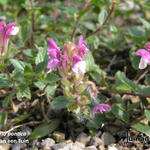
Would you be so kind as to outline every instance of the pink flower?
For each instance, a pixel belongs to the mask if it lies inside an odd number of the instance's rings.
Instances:
[[[83,36],[81,34],[78,41],[78,55],[82,58],[84,58],[86,52],[88,52],[88,50],[86,46],[86,44],[83,40]]]
[[[110,111],[111,107],[107,104],[102,104],[95,106],[92,111],[92,116],[94,119],[95,115],[96,114],[101,113],[106,111]]]
[[[61,65],[63,68],[67,68],[69,63],[68,56],[66,55],[62,55],[61,58]]]
[[[78,75],[83,74],[86,72],[86,62],[83,60],[78,56],[73,56],[73,60],[72,67],[73,72],[78,76]]]
[[[0,53],[1,55],[5,55],[7,51],[8,47],[8,42],[11,35],[15,35],[19,32],[19,28],[14,26],[18,23],[9,23],[7,26],[6,23],[3,21],[1,21],[0,24]]]
[[[48,62],[47,68],[49,69],[53,69],[52,70],[57,67],[60,66],[60,61],[59,60],[54,58],[55,59],[50,59]]]
[[[56,50],[60,51],[60,49],[56,44],[51,38],[47,38],[48,43],[49,41],[48,49],[58,49]]]
[[[72,64],[72,68],[79,62],[82,60],[79,56],[73,56]]]
[[[70,6],[70,0],[66,0],[66,6]]]
[[[82,60],[82,61],[77,62],[74,66],[75,67],[72,67],[73,72],[78,76],[81,75],[85,74],[86,70],[86,62]]]
[[[136,53],[137,56],[141,56],[140,62],[139,65],[139,69],[144,69],[148,66],[146,65],[150,65],[150,43],[147,43],[146,46],[146,50],[144,49],[139,49]]]
[[[48,54],[49,54],[51,58],[48,62],[47,68],[49,69],[53,69],[57,67],[60,67],[61,66],[61,62],[60,49],[56,44],[51,38],[47,38],[47,39],[49,43],[48,48]]]

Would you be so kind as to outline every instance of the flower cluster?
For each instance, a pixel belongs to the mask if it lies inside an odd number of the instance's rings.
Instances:
[[[110,106],[108,104],[108,106],[104,104],[100,105],[94,107],[93,112],[89,111],[90,109],[91,108],[87,105],[91,103],[90,100],[94,100],[97,96],[98,91],[96,85],[85,76],[86,68],[85,54],[89,51],[87,47],[86,48],[86,44],[83,40],[83,36],[81,35],[78,40],[77,45],[72,42],[67,42],[64,46],[61,52],[60,48],[56,44],[51,38],[47,38],[48,42],[49,42],[48,49],[48,54],[50,55],[50,59],[48,62],[47,68],[53,71],[56,67],[59,71],[59,75],[60,74],[62,78],[61,81],[63,92],[63,93],[67,98],[71,100],[67,105],[68,110],[73,112],[77,114],[80,113],[89,114],[93,115],[93,117],[98,113],[105,111],[109,111]]]
[[[77,47],[71,42],[67,42],[69,43],[65,44],[61,55],[60,49],[56,44],[51,38],[47,38],[48,42],[49,42],[48,49],[48,54],[49,54],[51,59],[50,59],[48,63],[47,68],[52,70],[56,68],[59,68],[60,70],[65,69],[63,70],[68,69],[68,70],[70,69],[69,66],[71,66],[72,70],[77,76],[81,74],[84,74],[86,70],[86,62],[84,60],[85,53],[89,51],[88,50],[86,46],[86,44],[83,40],[82,34],[79,38],[78,42]]]
[[[95,115],[95,114],[102,113],[100,112],[110,111],[111,107],[107,104],[102,104],[95,106],[92,111],[92,116],[94,119]]]
[[[137,56],[141,56],[140,62],[139,65],[139,69],[144,69],[148,66],[146,65],[150,65],[150,43],[146,43],[146,50],[144,49],[139,49],[136,53]]]
[[[19,29],[20,28],[16,27],[16,24],[18,23],[9,23],[7,26],[6,23],[3,21],[1,21],[0,24],[0,55],[2,56],[6,54],[7,52],[8,46],[8,42],[11,35],[16,35],[18,33]]]

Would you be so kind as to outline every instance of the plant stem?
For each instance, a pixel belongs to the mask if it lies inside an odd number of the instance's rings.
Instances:
[[[31,44],[35,43],[34,42],[33,33],[35,29],[35,21],[34,12],[32,12],[31,16],[32,14],[32,29],[31,40]],[[30,0],[31,9],[34,9],[33,8],[33,0]],[[34,10],[32,10],[32,11],[33,11]]]
[[[135,93],[127,92],[122,93],[120,94],[127,95],[137,96],[141,97],[150,98],[150,95],[147,95]],[[115,92],[111,90],[100,89],[99,88],[100,92],[111,95],[114,94],[115,94]]]
[[[34,13],[32,11],[32,29],[33,33],[35,29],[35,24]],[[33,9],[33,0],[30,0],[31,9]]]
[[[88,6],[90,2],[90,0],[86,0],[86,1],[83,6],[80,12],[84,11]],[[76,29],[78,28],[74,27],[71,37],[71,40],[72,42],[75,35]],[[78,16],[75,23],[78,24],[80,20],[81,16]]]
[[[94,31],[85,36],[85,40],[86,39],[91,36],[97,33],[101,30],[104,25],[106,25],[106,24],[113,13],[115,7],[115,3],[113,1],[112,5],[111,10],[110,10],[108,15],[105,20],[103,24],[100,26]]]

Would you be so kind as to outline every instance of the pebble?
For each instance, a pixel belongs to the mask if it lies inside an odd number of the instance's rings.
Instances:
[[[56,144],[52,147],[53,149],[54,150],[83,150],[83,148],[79,147],[79,145],[72,143],[67,144],[63,142],[63,143]]]
[[[104,132],[101,137],[102,141],[103,141],[103,145],[107,145],[106,146],[111,144],[114,143],[115,143],[115,138],[108,132]]]
[[[98,150],[105,150],[105,149],[104,145],[99,145]]]
[[[41,146],[44,150],[49,149],[55,144],[55,141],[54,140],[50,138],[45,138],[47,139],[43,139],[41,143]]]
[[[99,137],[95,136],[93,137],[92,137],[90,142],[89,145],[93,145],[97,147],[98,146],[103,144],[102,138],[101,140]]]
[[[123,150],[123,147],[119,145],[115,144],[112,144],[108,146],[108,150]]]
[[[66,148],[67,144],[64,142],[60,142],[62,143],[55,144],[51,147],[55,150],[63,150],[65,146]]]
[[[83,149],[85,150],[96,150],[98,149],[94,146],[89,146],[85,148]]]
[[[73,144],[76,146],[82,149],[86,148],[85,147],[85,145],[77,141]]]
[[[52,137],[58,142],[64,140],[65,140],[65,134],[57,131],[55,131],[54,133],[53,131]]]
[[[86,145],[88,145],[86,144],[90,141],[91,137],[92,136],[85,134],[87,133],[83,133],[79,134],[79,135],[76,140],[77,141],[78,141],[83,144]]]
[[[21,144],[19,143],[17,143],[13,145],[12,150],[20,150],[21,148]]]
[[[9,150],[10,149],[10,145],[6,143],[4,144],[0,144],[0,150]]]

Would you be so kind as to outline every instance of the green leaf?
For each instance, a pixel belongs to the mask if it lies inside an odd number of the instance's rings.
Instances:
[[[16,70],[23,73],[24,71],[25,66],[27,65],[27,66],[31,67],[31,65],[22,61],[21,61],[14,59],[10,59],[10,61]]]
[[[8,113],[6,112],[1,112],[0,115],[0,125],[1,123],[2,127],[6,127],[5,126],[7,122],[7,119]]]
[[[142,4],[145,6],[150,7],[150,2],[143,2]]]
[[[26,81],[26,84],[32,84],[32,82],[35,78],[35,74],[32,69],[33,68],[28,67],[30,66],[25,66],[24,71],[24,77]]]
[[[23,70],[24,72],[25,63],[24,62],[13,59],[10,59],[10,61],[12,64],[17,70],[22,72]]]
[[[96,27],[94,23],[86,21],[79,23],[81,24],[86,28],[89,30],[94,31]]]
[[[21,84],[18,89],[17,92],[17,99],[21,101],[23,97],[28,98],[26,99],[31,99],[31,93],[30,89],[27,85],[23,84]]]
[[[134,83],[135,82],[133,82],[127,78],[123,72],[118,71],[115,76],[115,81],[116,89],[119,91],[136,91],[137,87]]]
[[[57,75],[53,73],[49,73],[45,79],[47,83],[51,83],[51,84],[56,82],[60,80],[60,77]]]
[[[35,70],[36,73],[41,73],[46,67],[48,60],[46,60],[36,65]]]
[[[12,83],[9,78],[7,74],[2,74],[4,73],[0,74],[0,88],[8,87],[12,87]]]
[[[149,86],[139,85],[138,86],[138,93],[141,94],[145,95],[149,95],[150,91],[150,87]]]
[[[111,108],[112,113],[119,119],[120,119],[125,122],[128,123],[129,123],[129,115],[126,111],[123,105],[119,103],[115,103],[117,104],[113,104]]]
[[[139,19],[142,23],[146,29],[150,30],[150,23],[144,19],[140,17],[139,18]]]
[[[148,74],[144,77],[146,77],[146,82],[147,80],[148,85],[150,85],[150,74]]]
[[[134,125],[133,124],[132,128],[136,129],[136,130],[145,134],[148,136],[150,136],[150,127],[149,126],[142,123],[138,123]]]
[[[53,85],[48,85],[45,90],[46,94],[51,98],[53,98],[55,94],[56,88],[57,90],[57,85],[55,84]]]
[[[74,15],[74,14],[78,12],[76,8],[72,6],[64,6],[60,5],[59,8],[66,10],[68,14]]]
[[[60,121],[57,119],[55,120],[53,120],[49,123],[45,123],[41,125],[34,129],[34,130],[31,135],[30,135],[28,139],[30,140],[40,138],[45,136],[49,134],[55,130],[59,125]]]
[[[127,110],[128,111],[134,110],[139,107],[141,102],[136,102],[138,103],[129,104]]]
[[[0,0],[0,4],[5,6],[9,5],[9,0]]]
[[[107,11],[105,10],[103,10],[103,12],[102,10],[98,16],[98,21],[100,24],[101,26],[103,24],[105,20],[108,15]]]
[[[130,51],[130,58],[132,65],[133,68],[137,70],[139,70],[139,67],[140,57],[135,55],[136,50],[137,52],[137,47],[133,46],[131,50]]]
[[[9,94],[11,95],[6,96],[2,103],[3,108],[8,108],[8,104],[9,104],[12,98],[13,94]]]
[[[44,62],[45,58],[46,60],[47,52],[47,45],[43,48],[39,48],[38,47],[39,51],[35,59],[35,64],[37,65],[42,62]]]
[[[86,72],[89,72],[92,78],[99,84],[101,83],[102,85],[102,83],[105,84],[104,75],[105,77],[105,72],[100,69],[98,65],[95,64],[94,57],[93,57],[91,52],[87,52],[89,53],[86,53],[84,59],[86,62]]]
[[[140,40],[146,37],[146,33],[145,29],[141,26],[131,26],[133,27],[128,27],[128,30],[131,37],[135,38]]]
[[[150,111],[149,110],[145,110],[145,115],[148,120],[149,122],[150,120]]]
[[[120,3],[120,0],[113,0],[114,3]]]
[[[22,115],[21,115],[17,117],[15,117],[14,120],[13,118],[11,122],[14,124],[18,123],[28,118],[31,114],[24,114]]]
[[[52,102],[54,109],[59,110],[59,109],[63,109],[67,107],[67,103],[70,101],[64,96],[59,96],[55,98],[55,100],[54,98]]]
[[[36,82],[34,82],[34,85],[41,90],[43,90],[46,85],[44,82],[40,81]]]
[[[95,64],[94,57],[93,57],[91,52],[87,52],[89,53],[86,53],[84,59],[86,62],[86,71],[89,72],[93,72],[91,71],[101,73],[101,71],[98,65]],[[89,60],[90,60],[90,61],[89,62]]]

